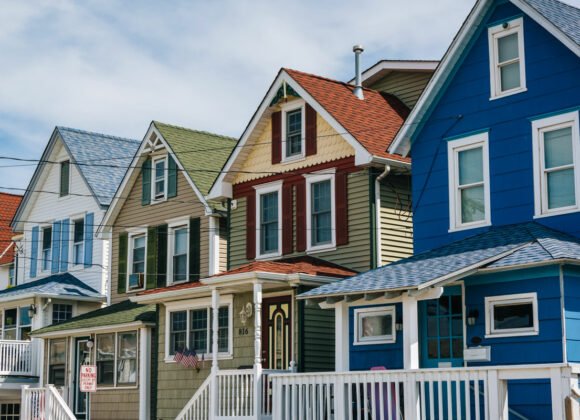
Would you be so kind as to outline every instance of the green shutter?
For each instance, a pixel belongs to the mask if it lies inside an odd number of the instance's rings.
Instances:
[[[142,166],[142,170],[141,174],[142,178],[142,205],[149,205],[151,201],[151,160],[147,159]]]
[[[118,264],[118,279],[117,290],[119,294],[125,293],[126,289],[127,273],[127,265],[128,243],[128,233],[119,233],[119,241]]]
[[[147,245],[146,268],[146,289],[153,289],[157,287],[157,227],[149,227],[147,233]]]
[[[157,256],[158,254],[157,263],[157,287],[162,287],[166,286],[167,270],[167,257],[168,225],[162,225],[157,227]]]
[[[167,197],[169,198],[177,196],[177,166],[175,161],[170,154],[168,157],[168,186]]]
[[[201,271],[200,264],[201,257],[200,254],[200,218],[190,218],[189,235],[189,250],[190,254],[189,259],[189,281],[197,281],[201,278],[200,271]]]

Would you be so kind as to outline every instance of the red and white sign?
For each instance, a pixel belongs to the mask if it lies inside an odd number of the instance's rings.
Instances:
[[[82,365],[80,368],[79,383],[81,392],[96,392],[97,377],[97,373],[96,366],[92,365]]]

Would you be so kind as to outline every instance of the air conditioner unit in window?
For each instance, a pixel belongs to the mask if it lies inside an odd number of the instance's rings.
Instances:
[[[129,288],[130,290],[143,288],[145,275],[144,273],[137,273],[133,274],[129,274]]]

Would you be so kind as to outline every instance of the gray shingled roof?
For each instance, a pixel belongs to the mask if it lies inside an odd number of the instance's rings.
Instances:
[[[21,297],[31,295],[49,297],[74,298],[82,298],[98,300],[105,298],[101,294],[78,279],[69,273],[63,273],[54,275],[38,280],[32,281],[0,291],[0,300],[8,300],[17,299]]]
[[[436,282],[472,269],[487,267],[504,267],[566,259],[580,260],[580,240],[576,238],[536,223],[526,223],[492,228],[487,232],[449,244],[337,282],[323,286],[300,295],[300,297],[315,297],[416,288],[427,283]]]
[[[109,206],[140,144],[138,140],[129,139],[64,127],[57,127],[57,130],[77,165],[78,169],[84,177],[99,203],[103,206]]]
[[[580,45],[580,9],[557,0],[523,0],[556,26],[574,42]]]

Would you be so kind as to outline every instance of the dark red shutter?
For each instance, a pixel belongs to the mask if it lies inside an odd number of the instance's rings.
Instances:
[[[281,111],[273,113],[271,117],[272,119],[272,131],[271,135],[272,143],[272,164],[276,164],[281,162],[282,154],[282,144]]]
[[[293,196],[292,198],[293,189],[292,185],[284,182],[282,190],[282,255],[291,254],[293,251]]]
[[[296,249],[299,253],[306,250],[307,229],[306,222],[306,183],[304,178],[296,185]]]
[[[336,241],[337,245],[343,245],[348,244],[348,207],[347,184],[347,174],[344,172],[337,172],[335,180],[336,210]]]
[[[256,198],[255,191],[251,191],[246,197],[246,204],[247,202],[246,210],[246,258],[249,260],[253,260],[256,255]]]
[[[316,112],[310,105],[306,104],[305,115],[306,122],[305,139],[305,152],[306,156],[316,155],[317,151],[317,116]]]

